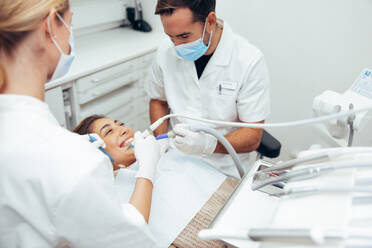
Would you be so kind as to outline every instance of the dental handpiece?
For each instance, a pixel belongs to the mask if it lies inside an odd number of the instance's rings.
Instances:
[[[174,132],[172,131],[170,131],[170,132],[162,134],[156,137],[156,141],[157,139],[158,141],[163,139],[174,138],[176,136]],[[147,130],[146,129],[143,133],[145,137],[151,134],[150,133],[148,130]],[[134,148],[134,146],[133,141],[129,146],[127,150]]]
[[[170,132],[162,134],[156,137],[156,140],[168,139],[169,138],[173,138],[177,135],[172,131],[170,131]]]

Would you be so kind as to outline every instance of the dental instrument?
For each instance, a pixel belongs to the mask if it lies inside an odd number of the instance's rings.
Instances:
[[[358,186],[372,185],[372,179],[371,175],[368,175],[364,176],[356,176],[355,179],[355,185]]]
[[[372,196],[360,196],[358,197],[353,197],[352,201],[353,205],[367,205],[372,204]]]
[[[170,132],[162,134],[156,137],[156,140],[160,140],[164,139],[173,138],[176,136],[174,132],[172,131],[170,131]]]
[[[308,162],[327,159],[329,161],[337,157],[348,154],[363,153],[372,153],[372,148],[360,147],[350,147],[348,148],[337,148],[327,151],[309,155],[284,162],[280,162],[273,166],[257,171],[257,174],[263,173],[267,173],[278,172],[285,169],[290,169],[300,164],[303,164]]]
[[[267,179],[252,185],[252,190],[257,190],[267,185],[287,180],[291,179],[302,180],[307,179],[314,178],[322,174],[339,169],[358,168],[372,167],[372,160],[362,160],[360,161],[346,161],[331,163],[325,163],[310,165],[306,168],[298,169],[294,169],[288,172],[277,177],[271,177]]]
[[[372,193],[372,187],[339,187],[341,186],[335,187],[316,187],[310,186],[312,187],[297,187],[286,189],[278,193],[272,194],[270,195],[278,197],[293,195],[305,195],[317,193]]]
[[[133,149],[134,148],[134,144],[132,143],[128,146],[127,150]]]
[[[127,149],[127,151],[133,148],[134,148],[134,144],[133,143],[134,139],[132,138],[130,138],[129,141],[131,142]]]
[[[267,242],[294,243],[299,243],[308,242],[317,245],[322,245],[329,242],[340,242],[351,239],[364,240],[368,241],[372,240],[372,233],[360,229],[332,230],[324,230],[316,228],[306,229],[284,229],[276,228],[278,229],[253,228],[249,230],[236,230],[214,229],[205,229],[200,231],[198,235],[201,240],[217,240],[230,239],[249,240],[259,242]]]
[[[104,154],[108,156],[111,162],[114,162],[114,160],[112,156],[102,147],[99,147],[99,151],[100,149]],[[90,135],[89,136],[91,142],[95,142],[97,139]]]
[[[321,231],[317,229],[271,229],[257,228],[253,228],[247,231],[245,230],[230,230],[208,229],[201,230],[198,235],[201,240],[218,240],[229,239],[250,240],[259,242],[260,241],[288,241],[288,239],[292,239],[292,241],[303,242],[309,242],[315,244],[323,244],[325,239]]]

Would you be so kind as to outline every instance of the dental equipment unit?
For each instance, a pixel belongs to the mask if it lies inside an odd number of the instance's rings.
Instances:
[[[372,247],[371,209],[372,203],[372,150],[368,148],[334,148],[317,151],[305,151],[297,161],[296,167],[278,171],[269,170],[270,163],[266,161],[257,161],[250,172],[244,177],[238,187],[208,229],[199,232],[199,238],[203,240],[222,240],[237,247],[269,248],[298,247],[304,248],[317,247],[325,247],[329,248],[348,247],[363,248]],[[284,187],[272,186],[284,182]],[[308,158],[318,162],[311,164],[307,163],[314,161]],[[337,155],[327,157],[326,154]]]
[[[372,147],[351,147],[355,132],[361,129],[367,116],[367,112],[372,109],[372,70],[365,69],[351,88],[342,95],[329,92],[315,99],[313,106],[313,110],[318,117],[311,119],[293,122],[270,124],[258,124],[236,123],[209,120],[181,115],[167,115],[151,125],[150,130],[155,130],[165,119],[174,117],[190,119],[196,121],[222,126],[246,127],[255,128],[291,127],[326,122],[327,131],[336,139],[346,139],[345,143],[337,143],[347,147],[313,150],[308,151],[294,159],[273,164],[263,161],[257,161],[250,172],[244,176],[228,201],[208,229],[199,232],[199,237],[203,240],[221,240],[239,247],[361,247],[372,247],[372,216],[370,212],[372,201]]]

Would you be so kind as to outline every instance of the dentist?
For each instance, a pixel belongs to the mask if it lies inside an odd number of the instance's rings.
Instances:
[[[138,200],[134,194],[130,203],[121,205],[114,189],[112,166],[108,158],[94,146],[80,136],[72,133],[60,127],[44,102],[45,84],[48,80],[60,78],[68,72],[74,57],[71,27],[72,14],[69,8],[69,0],[2,0],[0,6],[0,176],[0,247],[8,248],[37,247],[77,247],[81,248],[124,247],[156,247],[155,241],[148,229],[144,216],[137,204]],[[159,158],[159,148],[154,138],[144,138],[140,135],[135,135],[136,153],[141,172],[138,176],[136,187],[142,184],[152,191],[151,174]]]
[[[145,85],[147,92],[151,99],[150,104],[151,123],[170,113],[216,120],[252,123],[263,123],[270,113],[269,75],[263,54],[246,40],[233,32],[230,26],[222,20],[217,19],[215,11],[216,0],[158,0],[155,13],[160,15],[165,33],[171,38],[159,47],[152,69],[152,76]],[[155,131],[155,135],[167,133],[170,128],[178,135],[173,141],[177,148],[185,153],[198,155],[221,171],[230,176],[238,176],[232,160],[223,146],[211,135],[203,133],[196,133],[189,130],[189,125],[194,122],[182,119],[173,119],[170,123],[166,122]],[[260,143],[262,133],[262,129],[219,127],[214,127],[224,135],[239,154],[243,162],[248,160],[248,153],[257,149]]]

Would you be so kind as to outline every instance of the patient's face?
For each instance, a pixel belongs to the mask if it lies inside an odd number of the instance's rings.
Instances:
[[[91,126],[91,130],[102,138],[106,145],[105,149],[113,158],[115,160],[114,165],[115,169],[119,169],[118,164],[123,165],[127,167],[136,161],[133,148],[129,148],[131,139],[134,137],[134,133],[132,129],[126,126],[121,122],[106,118],[102,118],[104,119],[99,119],[93,122]]]

